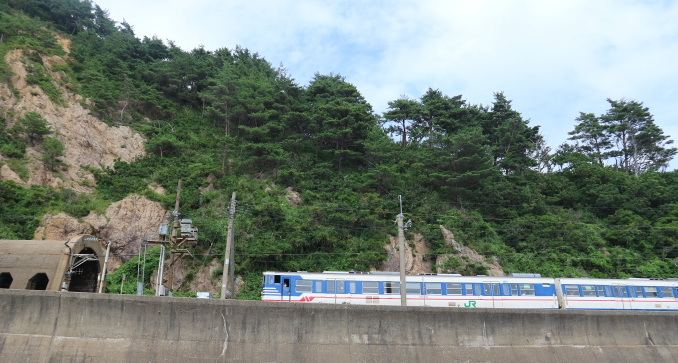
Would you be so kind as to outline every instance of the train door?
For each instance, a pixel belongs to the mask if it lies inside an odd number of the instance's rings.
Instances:
[[[286,277],[283,277],[282,281],[281,292],[281,301],[286,301],[291,302],[291,287],[290,278]]]
[[[646,299],[644,299],[643,287],[639,286],[629,286],[628,288],[630,291],[630,298],[629,296],[630,307],[626,308],[635,309],[652,309],[651,305],[645,305],[644,303]]]
[[[406,282],[406,294],[407,304],[411,306],[422,306],[425,302],[422,298],[422,282],[413,282],[409,281],[411,282]]]
[[[346,281],[346,293],[345,298],[346,296],[346,302],[351,303],[357,301],[357,299],[355,299],[357,292],[357,282],[351,279]]]
[[[614,304],[613,309],[631,309],[631,299],[629,295],[627,287],[622,285],[613,285],[614,300]]]
[[[484,290],[484,294],[489,301],[487,307],[498,308],[503,308],[503,302],[499,286],[501,284],[494,282],[483,282]]]
[[[340,279],[327,280],[327,286],[328,298],[335,304],[337,304],[345,302],[345,280]]]

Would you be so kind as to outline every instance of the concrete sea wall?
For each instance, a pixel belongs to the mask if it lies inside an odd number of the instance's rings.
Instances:
[[[321,305],[94,294],[1,289],[0,294],[0,362],[282,362],[426,362],[463,362],[474,363],[505,362],[529,363],[534,362],[678,362],[678,312],[627,312],[458,309],[407,307],[383,307],[344,305]]]

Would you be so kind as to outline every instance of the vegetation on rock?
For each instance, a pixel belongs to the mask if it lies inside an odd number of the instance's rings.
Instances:
[[[405,217],[413,222],[408,234],[422,233],[431,250],[427,258],[458,253],[454,246],[445,243],[439,225],[453,231],[458,242],[498,261],[506,272],[531,272],[549,276],[632,277],[669,278],[678,274],[678,173],[663,171],[677,151],[640,101],[608,100],[610,108],[603,116],[581,113],[569,142],[551,154],[538,130],[514,108],[506,94],[496,92],[492,105],[471,105],[461,95],[449,96],[431,88],[418,99],[403,98],[389,102],[387,113],[377,115],[356,87],[337,74],[316,74],[307,86],[297,84],[282,66],[277,68],[246,48],[186,51],[155,38],[137,39],[130,24],[113,22],[102,9],[88,1],[51,1],[51,9],[44,0],[9,0],[0,5],[1,56],[15,47],[47,56],[58,52],[50,32],[72,37],[73,44],[67,68],[79,85],[79,92],[92,101],[91,111],[110,124],[129,125],[146,137],[147,156],[96,172],[95,198],[117,201],[132,193],[142,193],[172,209],[178,180],[182,179],[181,213],[199,227],[201,233],[190,268],[193,273],[216,257],[223,259],[230,194],[238,192],[236,223],[236,273],[245,279],[244,297],[256,298],[262,270],[367,270],[379,268],[390,252],[384,249],[390,235],[397,234],[392,220],[399,211],[398,196],[403,195]],[[39,221],[33,218],[62,203],[66,196],[47,187],[24,188],[4,181],[0,185],[0,238],[29,238]],[[47,134],[26,114],[23,131],[0,124],[0,153],[6,158],[22,158],[26,147],[21,134],[31,146]],[[439,268],[446,272],[483,273],[483,267],[448,258]],[[58,168],[59,147],[47,136],[48,166]],[[163,196],[148,189],[151,184],[163,186],[166,192]],[[8,79],[8,66],[0,62],[0,76]],[[110,278],[111,289],[119,289],[117,274]],[[295,190],[301,200],[289,199],[289,190]]]

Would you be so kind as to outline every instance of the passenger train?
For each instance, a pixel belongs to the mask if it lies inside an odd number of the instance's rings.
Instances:
[[[653,279],[546,278],[536,274],[514,274],[507,276],[465,276],[449,274],[422,274],[406,276],[406,297],[408,306],[478,308],[566,309],[678,311],[678,279],[659,280]],[[263,288],[261,297],[263,301],[303,302],[314,303],[377,305],[401,305],[399,273],[379,272],[343,272],[327,271],[321,273],[299,272],[264,272]]]

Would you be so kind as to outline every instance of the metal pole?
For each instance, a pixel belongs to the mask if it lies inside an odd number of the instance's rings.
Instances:
[[[145,284],[145,273],[146,257],[148,244],[144,244],[144,257],[142,271],[142,286],[146,285]],[[142,289],[142,293],[143,295],[143,291]]]
[[[105,284],[105,280],[107,269],[107,264],[109,257],[110,247],[111,243],[110,240],[107,244],[106,252],[105,257],[103,268],[103,270],[101,274],[101,279],[99,287],[99,293],[103,293],[103,288]]]
[[[234,256],[235,252],[234,233],[231,233],[231,237],[230,237],[232,241],[231,243],[230,258],[230,272],[229,270],[230,281],[228,281],[228,286],[230,286],[231,290],[230,289],[231,294],[230,297],[231,299],[235,299],[236,295],[235,280],[235,260]]]
[[[138,256],[137,267],[137,271],[136,282],[138,286],[139,280],[140,271],[141,257],[141,252],[142,248],[141,243],[140,241],[139,255]]]
[[[230,260],[233,241],[233,225],[235,213],[236,199],[236,192],[232,192],[232,196],[229,211],[229,217],[227,237],[227,242],[225,250],[225,258],[223,268],[222,283],[220,299],[226,299],[228,279],[230,268],[231,261]]]
[[[175,248],[176,237],[177,229],[179,221],[179,214],[180,196],[182,184],[181,178],[178,182],[177,192],[176,196],[174,213],[174,221],[173,228],[171,233],[170,242],[170,258],[168,276],[168,287],[171,292],[173,288],[173,276]]]
[[[399,269],[400,273],[400,284],[401,306],[407,306],[406,289],[406,275],[405,271],[406,267],[405,260],[405,241],[403,220],[402,207],[402,198],[403,197],[399,196],[400,208],[400,213],[397,217],[398,233],[399,259],[400,265]]]
[[[161,249],[159,265],[159,270],[157,278],[156,291],[156,296],[160,296],[161,294],[162,285],[163,281],[164,263],[165,246],[161,244]]]

